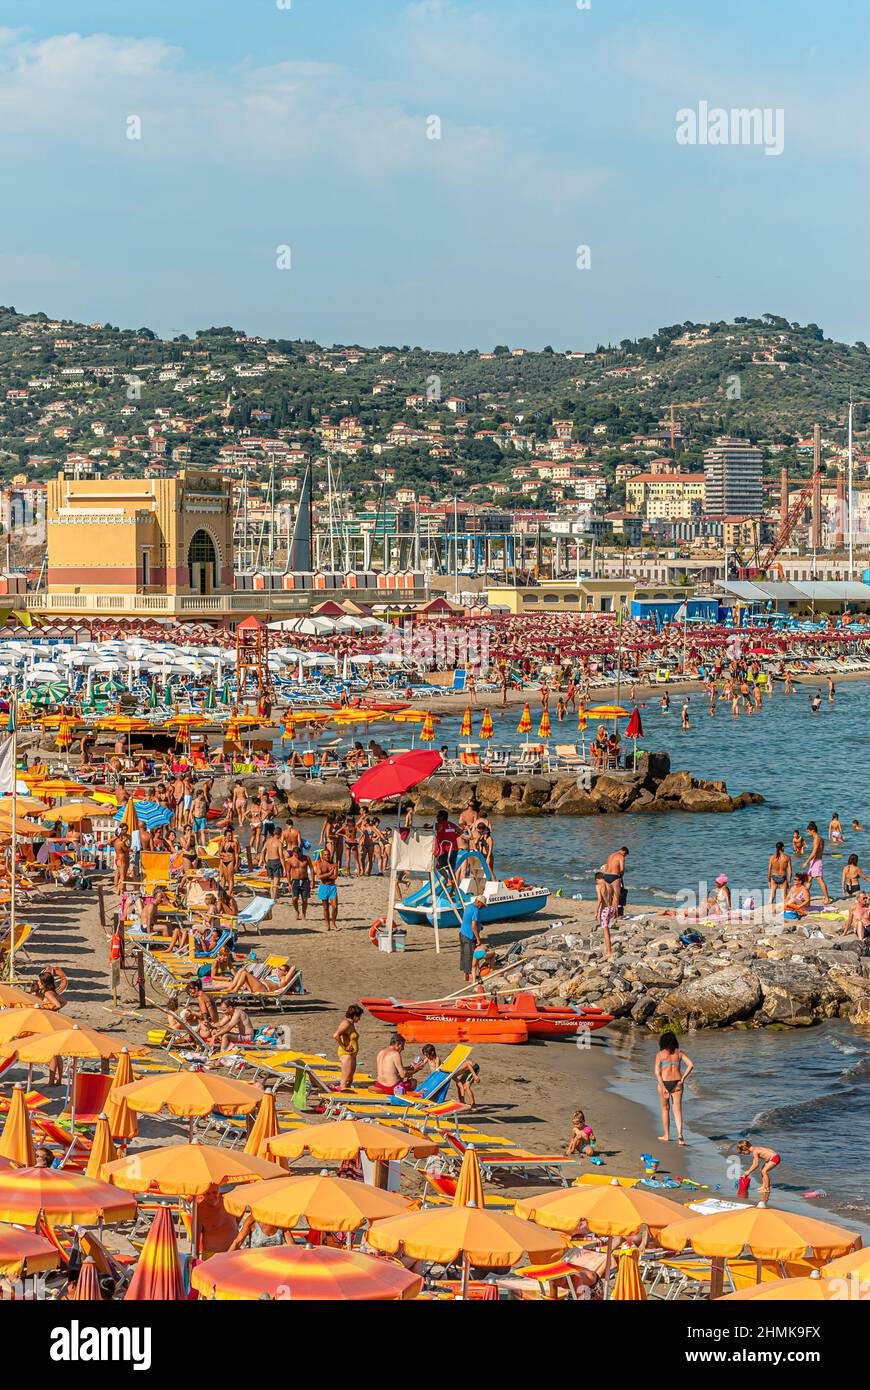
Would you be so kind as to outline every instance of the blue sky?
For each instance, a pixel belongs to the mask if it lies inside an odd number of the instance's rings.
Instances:
[[[141,6],[110,0],[0,0],[0,143],[5,204],[0,247],[0,299],[19,308],[175,333],[222,322],[274,336],[450,348],[514,345],[587,348],[676,322],[772,312],[819,324],[835,338],[868,339],[868,198],[870,7],[860,0],[728,0],[593,0],[586,11],[571,0],[290,0],[152,0]],[[676,112],[700,103],[784,110],[784,153],[770,158],[760,146],[680,146],[675,139]],[[275,267],[279,246],[291,247],[292,269]],[[591,247],[591,269],[576,269],[579,245]],[[126,138],[130,116],[141,119],[141,140]],[[440,140],[427,139],[427,118],[440,118]]]

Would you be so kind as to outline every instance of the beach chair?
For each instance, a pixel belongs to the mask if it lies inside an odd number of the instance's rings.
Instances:
[[[531,1178],[540,1173],[549,1180],[568,1187],[570,1178],[576,1175],[578,1159],[560,1154],[536,1154],[521,1148],[506,1145],[497,1151],[476,1150],[483,1178],[490,1179],[497,1173],[514,1173]],[[468,1143],[449,1133],[445,1135],[446,1143],[460,1156],[464,1156]]]
[[[236,925],[239,930],[253,930],[259,935],[262,922],[269,920],[275,904],[271,897],[263,896],[256,896],[237,914]]]
[[[75,1126],[88,1127],[96,1125],[98,1117],[104,1110],[107,1096],[112,1084],[112,1076],[108,1073],[76,1071],[74,1085],[75,1109]],[[70,1095],[68,1091],[63,1110],[58,1117],[60,1124],[68,1124],[72,1115]]]
[[[143,885],[150,891],[159,886],[168,888],[170,881],[170,853],[141,852],[140,857],[140,868]]]
[[[29,961],[33,960],[26,948],[26,943],[35,931],[35,924],[20,921],[15,924],[14,946],[16,957],[22,955]],[[11,951],[13,943],[13,934],[11,925],[0,942],[0,960],[5,960]]]

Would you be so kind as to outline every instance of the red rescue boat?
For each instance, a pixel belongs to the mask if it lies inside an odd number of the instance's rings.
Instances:
[[[373,1017],[397,1027],[407,1022],[471,1022],[477,1020],[490,1020],[523,1023],[529,1037],[549,1039],[571,1036],[601,1028],[613,1021],[613,1016],[593,1007],[581,1008],[569,1005],[541,1005],[532,992],[517,992],[508,1001],[486,996],[477,996],[445,1001],[400,1001],[395,999],[371,998],[361,1000],[361,1004]]]

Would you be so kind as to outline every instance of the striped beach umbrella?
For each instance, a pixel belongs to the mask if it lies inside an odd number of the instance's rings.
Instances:
[[[134,1111],[129,1108],[125,1097],[118,1095],[119,1090],[133,1081],[132,1064],[128,1047],[124,1047],[118,1057],[112,1083],[105,1102],[105,1111],[107,1115],[112,1138],[127,1140],[138,1135],[138,1119]]]
[[[131,1220],[135,1215],[137,1207],[134,1198],[102,1182],[70,1170],[32,1167],[4,1173],[0,1189],[0,1221],[34,1227],[42,1216],[48,1226],[93,1225]]]
[[[32,1167],[35,1163],[35,1152],[29,1113],[25,1102],[24,1087],[18,1082],[13,1089],[9,1110],[6,1116],[2,1134],[0,1138],[0,1155],[19,1165],[23,1168]],[[12,1012],[25,1012],[20,1009]]]
[[[523,734],[531,732],[532,728],[532,720],[530,706],[527,702],[523,708],[517,728],[517,732]]]
[[[542,711],[538,732],[538,737],[545,739],[551,737],[551,723],[548,708]]]
[[[479,736],[482,740],[488,740],[492,738],[494,734],[494,729],[492,717],[488,706],[484,711]]]
[[[41,1272],[56,1269],[61,1261],[60,1251],[54,1244],[42,1236],[32,1232],[9,1228],[0,1232],[0,1275],[15,1279]]]
[[[294,1301],[397,1301],[416,1297],[422,1285],[421,1277],[398,1265],[358,1252],[327,1247],[311,1248],[284,1245],[245,1250],[216,1255],[196,1267],[191,1278],[192,1287],[206,1297],[223,1300],[258,1300],[264,1298],[288,1298]]]
[[[158,1209],[150,1228],[131,1280],[124,1296],[124,1301],[178,1301],[186,1298],[179,1260],[179,1256],[171,1209],[166,1205],[161,1205]]]
[[[71,746],[73,733],[73,721],[65,717],[59,722],[55,743],[56,748],[60,751],[65,751]]]
[[[420,731],[420,738],[421,742],[433,742],[435,738],[435,730],[434,721],[432,715],[427,713],[426,717]]]
[[[292,709],[288,709],[286,714],[281,736],[281,741],[293,741],[296,737],[296,723]]]
[[[470,706],[466,706],[464,712],[462,722],[460,728],[460,737],[467,738],[471,737],[473,731],[472,722],[472,715]]]

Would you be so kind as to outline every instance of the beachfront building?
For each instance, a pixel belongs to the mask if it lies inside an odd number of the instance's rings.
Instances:
[[[700,473],[676,472],[646,472],[636,474],[626,480],[626,510],[643,515],[649,521],[669,521],[677,519],[689,519],[703,510],[705,499],[705,476]]]
[[[622,609],[627,609],[632,601],[667,600],[685,597],[686,589],[681,585],[665,585],[645,586],[633,578],[600,578],[583,577],[572,581],[543,581],[536,586],[492,587],[487,590],[487,602],[491,608],[515,614],[548,612],[557,613],[615,613]]]
[[[707,516],[723,516],[760,517],[763,511],[762,473],[763,463],[763,451],[744,440],[720,437],[713,446],[704,450],[704,511]]]

